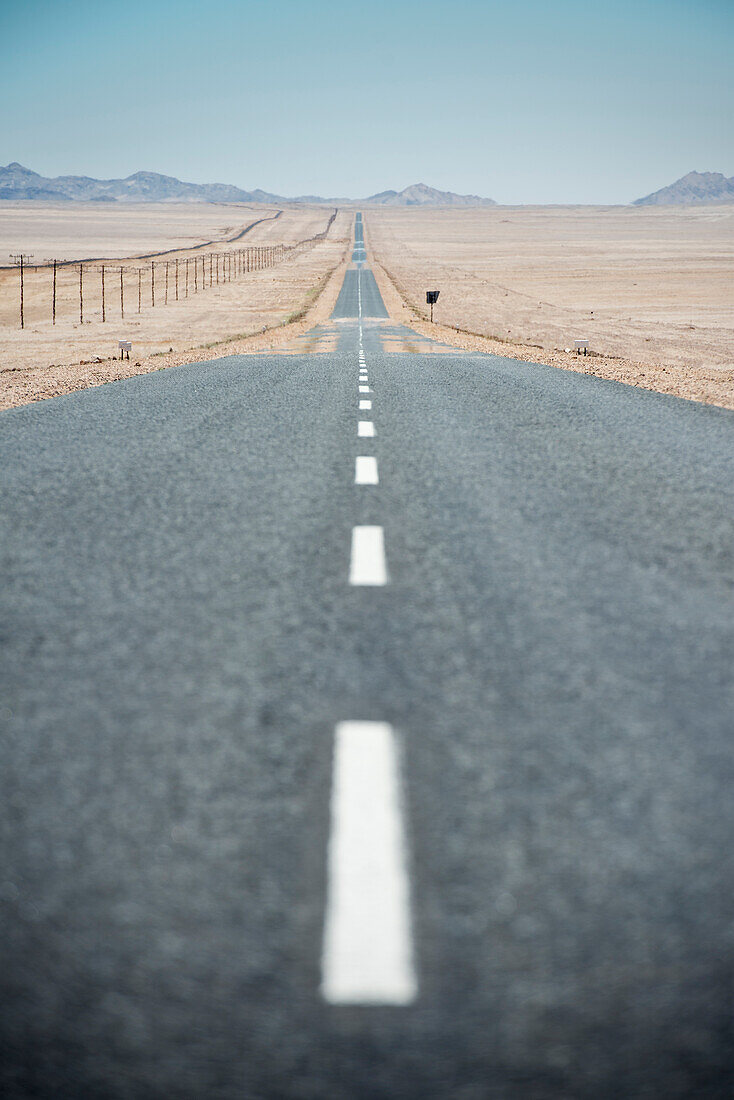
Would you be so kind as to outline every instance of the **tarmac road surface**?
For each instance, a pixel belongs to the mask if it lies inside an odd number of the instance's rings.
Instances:
[[[339,342],[333,354],[248,355],[169,369],[2,413],[3,619],[0,936],[0,1082],[5,1098],[406,1098],[730,1097],[734,1090],[734,750],[732,730],[734,414],[562,370],[433,346],[420,355],[387,350],[401,334],[389,321],[368,267],[350,268],[334,317]]]

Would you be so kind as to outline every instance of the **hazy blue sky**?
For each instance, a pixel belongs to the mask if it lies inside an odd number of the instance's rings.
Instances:
[[[504,202],[627,202],[694,169],[734,172],[734,0],[343,0],[274,0],[270,3],[217,0],[0,0],[0,163],[17,160],[46,175],[70,173],[110,178],[146,168],[197,182],[218,181],[288,193],[358,196],[419,181],[444,189],[482,194]]]

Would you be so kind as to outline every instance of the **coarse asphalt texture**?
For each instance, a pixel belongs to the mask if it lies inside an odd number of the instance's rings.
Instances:
[[[347,1100],[614,1097],[730,1097],[734,1092],[734,749],[732,736],[734,413],[578,374],[486,355],[387,353],[382,346],[379,292],[367,267],[350,270],[335,313],[340,334],[335,354],[242,356],[170,369],[0,413],[4,543],[1,822],[0,1083],[3,1097]],[[418,998],[406,1007],[329,1006],[319,996],[333,735],[336,723],[351,718],[391,722],[403,746]],[[390,584],[375,588],[348,585],[350,532],[357,523],[383,525]],[[372,413],[357,410],[358,282]],[[361,452],[378,457],[379,485],[354,486],[354,459]],[[357,441],[356,421],[369,414],[375,439]]]

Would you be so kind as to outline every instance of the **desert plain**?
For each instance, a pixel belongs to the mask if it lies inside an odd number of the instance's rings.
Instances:
[[[154,369],[235,352],[245,347],[268,345],[268,334],[305,315],[349,252],[352,214],[329,207],[272,207],[265,204],[133,204],[0,202],[0,287],[0,407],[8,407]],[[19,268],[9,264],[10,256],[22,252],[33,256],[24,272],[24,329],[19,322]],[[257,264],[257,252],[284,246],[270,266],[241,271],[244,263]],[[52,320],[52,270],[47,261],[57,258],[56,323]],[[117,360],[119,340],[132,342],[131,363]],[[83,314],[80,319],[79,265],[83,267]],[[105,320],[102,316],[102,265],[105,269]]]
[[[394,319],[461,347],[572,369],[727,407],[734,407],[734,205],[689,207],[364,207],[366,243],[383,296]],[[329,206],[195,203],[136,204],[6,202],[0,203],[0,408],[165,366],[279,344],[296,325],[325,319],[350,251],[354,208]],[[284,246],[276,263],[210,285],[210,258],[224,266],[238,250]],[[19,272],[9,259],[22,251],[32,257],[24,279],[25,329],[19,327]],[[52,324],[50,259],[58,259],[56,325]],[[433,327],[428,323],[425,290],[440,289]],[[119,338],[133,342],[132,364],[115,361]],[[84,315],[79,316],[79,262],[84,266]],[[576,356],[572,350],[576,339],[589,340],[590,356]],[[106,315],[102,321],[101,266],[105,265]],[[120,275],[126,312],[121,316]],[[328,284],[331,289],[315,312]]]
[[[400,319],[462,346],[532,361],[544,362],[734,408],[734,205],[705,206],[611,207],[497,207],[469,209],[427,208],[372,209],[365,214],[365,235],[383,292]],[[440,289],[433,328],[428,327],[425,290]],[[590,358],[567,353],[577,339],[589,341]]]

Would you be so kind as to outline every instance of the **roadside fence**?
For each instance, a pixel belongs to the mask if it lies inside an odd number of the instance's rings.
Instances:
[[[10,258],[18,270],[18,325],[22,330],[29,321],[29,305],[32,313],[30,320],[36,325],[46,317],[53,327],[59,317],[75,316],[81,325],[93,318],[102,322],[141,313],[146,307],[159,308],[236,280],[248,273],[274,267],[314,238],[291,245],[258,246],[229,250],[213,251],[175,258],[160,258],[134,264],[96,261],[64,261],[53,258],[32,264],[32,256],[22,252]],[[42,277],[47,288],[47,307],[39,306],[46,294],[37,284]]]

